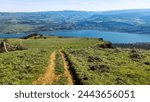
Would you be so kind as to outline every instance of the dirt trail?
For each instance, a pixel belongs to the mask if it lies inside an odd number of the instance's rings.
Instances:
[[[64,71],[65,69],[64,74],[68,79],[68,85],[73,85],[74,82],[73,77],[71,74],[71,72],[69,70],[68,62],[67,62],[64,54],[61,50],[60,53],[61,53],[64,64]]]
[[[46,71],[45,74],[40,77],[35,81],[32,83],[35,85],[49,85],[53,84],[53,81],[54,83],[57,79],[58,78],[55,74],[55,65],[56,67],[55,63],[56,57],[56,52],[53,52],[50,57],[50,61]]]

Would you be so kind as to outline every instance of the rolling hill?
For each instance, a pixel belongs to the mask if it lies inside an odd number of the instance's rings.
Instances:
[[[113,31],[122,32],[135,33],[146,34],[150,34],[150,9],[141,9],[137,10],[125,10],[115,11],[99,12],[95,12],[75,11],[59,11],[39,12],[32,12],[24,13],[22,12],[18,13],[0,12],[0,33],[16,33],[42,31],[61,30],[83,29],[88,29],[104,31]]]

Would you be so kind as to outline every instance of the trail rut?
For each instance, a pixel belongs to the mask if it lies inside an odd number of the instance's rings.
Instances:
[[[54,85],[54,83],[58,81],[60,79],[61,75],[56,75],[55,73],[56,63],[56,51],[52,53],[50,57],[49,64],[47,68],[45,73],[38,78],[37,80],[33,82],[33,85]],[[73,85],[74,83],[73,76],[71,74],[71,72],[70,72],[68,63],[65,57],[65,55],[60,49],[58,53],[60,53],[63,61],[64,73],[62,75],[65,75],[67,78],[67,85]]]
[[[48,66],[46,72],[43,74],[45,75],[43,75],[37,79],[37,80],[32,83],[35,85],[49,85],[53,84],[53,82],[57,80],[57,76],[55,74],[55,65],[56,67],[55,63],[56,57],[56,52],[53,52],[50,57],[49,65]]]
[[[61,53],[64,65],[64,71],[65,69],[64,74],[66,76],[68,81],[68,85],[73,85],[74,83],[73,76],[72,76],[70,71],[69,70],[68,62],[67,62],[64,54],[61,50],[60,53]]]

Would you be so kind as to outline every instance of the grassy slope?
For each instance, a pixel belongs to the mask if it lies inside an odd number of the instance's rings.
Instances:
[[[114,84],[139,84],[150,84],[150,65],[143,64],[146,62],[150,62],[150,51],[140,50],[139,50],[136,52],[132,52],[132,50],[130,49],[100,49],[88,48],[86,49],[69,49],[64,51],[68,54],[68,55],[79,77],[83,83],[84,84],[109,84],[107,85]],[[135,53],[142,57],[130,57]]]
[[[42,74],[44,72],[47,65],[48,64],[49,56],[51,52],[49,49],[28,49],[30,50],[22,51],[18,51],[6,53],[1,53],[0,56],[0,84],[31,84],[31,82],[39,77],[39,74]]]
[[[44,73],[45,69],[48,64],[47,63],[49,59],[49,55],[55,50],[62,49],[62,46],[65,50],[65,51],[68,55],[70,60],[72,61],[76,71],[83,84],[150,84],[150,78],[149,80],[150,74],[150,66],[143,63],[150,61],[150,51],[143,50],[139,50],[135,53],[142,57],[138,58],[131,58],[132,53],[133,54],[131,49],[100,49],[92,48],[88,47],[91,46],[95,45],[99,43],[105,43],[97,39],[75,38],[66,38],[50,37],[46,39],[26,39],[28,40],[20,39],[9,39],[10,43],[19,43],[24,45],[28,47],[30,49],[28,50],[22,51],[18,51],[7,53],[1,53],[0,56],[0,84],[31,84],[33,80],[37,79],[38,78],[40,74]],[[94,60],[91,56],[97,57],[100,59],[98,61]],[[62,80],[66,80],[65,76],[64,79],[63,77],[60,83],[66,84]],[[89,61],[90,57],[93,61]]]
[[[50,37],[46,39],[35,39],[19,40],[19,42],[30,48],[55,48],[53,49],[68,48],[68,47],[77,48],[88,47],[89,45],[98,44],[96,43],[101,43],[98,39],[78,38],[64,38],[54,37]],[[12,38],[11,42],[16,43],[16,40],[13,40]]]
[[[32,84],[32,81],[36,80],[40,75],[40,74],[44,73],[45,69],[48,64],[49,57],[52,52],[57,49],[64,48],[71,48],[69,47],[78,48],[87,47],[87,46],[102,42],[97,39],[86,39],[66,38],[50,37],[46,39],[26,39],[28,40],[20,39],[9,39],[9,42],[13,44],[17,44],[19,43],[29,48],[28,50],[21,51],[17,51],[6,53],[0,53],[0,84]],[[63,79],[65,79],[64,77]]]

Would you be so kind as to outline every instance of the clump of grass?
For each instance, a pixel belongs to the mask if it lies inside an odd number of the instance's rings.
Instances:
[[[136,50],[132,50],[130,56],[130,58],[134,61],[141,61],[139,60],[143,59],[144,56],[143,56],[138,52]]]
[[[103,60],[97,55],[92,55],[94,56],[89,56],[88,58],[88,62],[99,62]]]
[[[91,65],[89,66],[90,70],[95,71],[97,71],[101,73],[108,72],[110,72],[110,68],[106,65],[103,65],[100,64],[96,65]]]
[[[62,57],[60,53],[58,52],[57,51],[56,58],[56,64],[55,73],[59,75],[59,74],[63,74],[64,72],[64,66]]]
[[[65,75],[61,75],[59,80],[53,84],[56,85],[67,85],[67,83],[68,81],[66,76]]]

